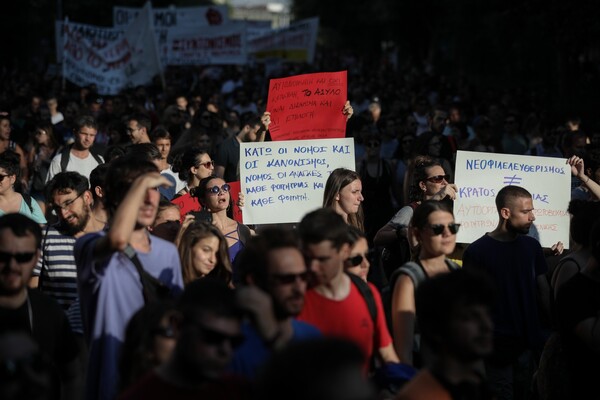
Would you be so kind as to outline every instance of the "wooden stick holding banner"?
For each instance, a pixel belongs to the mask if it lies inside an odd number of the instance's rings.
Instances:
[[[532,193],[535,219],[529,234],[539,240],[543,247],[550,247],[560,241],[568,248],[570,219],[567,210],[570,199],[570,188],[571,176],[570,167],[565,163],[565,159],[534,156],[528,156],[457,151],[455,182],[459,189],[454,204],[454,215],[457,222],[462,224],[456,242],[470,243],[496,228],[499,218],[495,202],[496,195],[504,186],[511,185],[521,186]]]
[[[345,138],[346,126],[346,118],[342,113],[347,97],[347,74],[345,70],[340,72],[308,74],[270,80],[267,109],[271,114],[271,124],[269,128],[273,141],[336,138]]]
[[[354,143],[352,138],[339,139],[303,140],[251,143],[241,143],[240,152],[241,191],[245,196],[245,203],[243,209],[243,219],[245,224],[294,223],[299,221],[306,213],[322,206],[324,187],[329,175],[334,169],[342,167],[355,170]]]

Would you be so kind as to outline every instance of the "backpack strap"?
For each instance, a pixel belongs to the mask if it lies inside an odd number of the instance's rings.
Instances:
[[[33,214],[34,210],[33,209],[32,202],[32,198],[30,195],[23,193],[21,193],[21,195],[23,199],[29,208],[31,213]]]
[[[364,299],[370,314],[371,318],[373,322],[374,326],[377,326],[377,308],[374,296],[368,284],[359,277],[351,273],[347,273],[347,274],[352,282],[358,290]]]
[[[390,282],[389,286],[392,291],[395,286],[396,280],[403,274],[409,276],[413,282],[414,287],[416,291],[419,284],[427,279],[424,269],[417,263],[413,261],[409,261],[401,266],[394,272],[390,278]]]
[[[65,172],[69,161],[70,156],[70,152],[72,145],[69,145],[64,147],[61,153],[61,160],[60,162],[61,172]]]
[[[100,156],[95,150],[91,149],[90,148],[90,153],[94,158],[99,165],[103,164],[104,162]]]

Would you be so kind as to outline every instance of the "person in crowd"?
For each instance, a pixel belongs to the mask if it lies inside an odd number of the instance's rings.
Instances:
[[[467,398],[471,399],[492,400],[494,397],[485,378],[484,359],[493,352],[493,344],[491,308],[494,303],[494,286],[485,276],[464,270],[458,270],[451,273],[433,277],[424,282],[415,293],[416,311],[423,340],[436,356],[432,362],[428,364],[401,390],[396,399],[401,400],[424,399],[446,400]]]
[[[274,353],[290,343],[321,337],[320,332],[314,326],[296,319],[304,304],[304,296],[307,288],[309,273],[299,246],[300,244],[295,231],[278,228],[267,228],[258,235],[251,238],[236,262],[239,266],[242,284],[236,288],[239,306],[246,311],[247,317],[242,326],[245,341],[235,352],[230,368],[232,372],[253,380],[261,368]]]
[[[104,163],[104,159],[92,149],[98,129],[97,124],[94,118],[89,116],[82,116],[76,120],[74,129],[75,135],[73,144],[66,147],[52,159],[45,182],[49,182],[57,173],[67,171],[74,171],[78,172],[89,179],[90,172],[98,165]]]
[[[143,114],[137,113],[139,114],[134,114],[129,117],[126,123],[126,131],[130,139],[133,144],[147,143],[151,143],[150,137],[151,127],[151,121],[149,117]]]
[[[284,399],[289,400],[303,400],[307,399],[316,400],[374,400],[378,398],[373,387],[367,379],[362,368],[365,359],[360,347],[354,343],[336,338],[326,338],[319,340],[305,341],[293,344],[276,354],[267,364],[261,376],[257,386],[257,398],[268,400]]]
[[[162,364],[132,385],[119,396],[118,400],[162,399],[166,398],[181,399],[225,399],[238,400],[251,398],[251,388],[246,381],[226,374],[226,369],[232,359],[235,349],[239,347],[244,340],[241,329],[242,312],[237,305],[235,294],[224,282],[208,278],[195,281],[187,285],[178,303],[179,316],[172,321],[176,344],[171,356]]]
[[[108,218],[106,209],[104,205],[104,189],[107,170],[108,172],[108,164],[99,164],[90,174],[89,182],[90,184],[90,190],[92,194],[92,212],[93,216],[97,221],[106,225]]]
[[[450,177],[450,181],[453,180],[453,169],[452,156],[448,149],[448,139],[441,134],[429,131],[424,133],[416,139],[413,147],[414,153],[414,158],[421,156],[429,157],[438,162]],[[409,167],[409,174],[412,172]]]
[[[572,174],[591,195],[595,198],[600,198],[600,185],[597,181],[595,173],[592,176],[592,171],[586,171],[584,159],[578,156],[574,155],[567,159],[567,164],[571,165],[571,170]]]
[[[184,223],[176,240],[182,267],[182,273],[185,286],[198,279],[209,277],[221,280],[228,285],[232,286],[232,268],[229,256],[227,242],[220,230],[214,225],[207,221],[197,221],[193,218],[188,217]]]
[[[26,155],[22,147],[17,143],[11,139],[11,130],[12,132],[10,116],[7,112],[0,112],[0,154],[3,154],[5,151],[10,150],[17,154],[19,158],[18,164],[22,173],[23,182],[26,183],[28,176],[28,168]]]
[[[390,259],[389,266],[384,265],[384,269],[390,269],[394,270],[401,264],[410,259],[411,249],[416,243],[409,238],[408,229],[414,211],[423,200],[455,200],[458,189],[454,184],[448,183],[450,178],[446,173],[440,163],[429,157],[417,157],[414,161],[414,175],[411,182],[408,198],[411,202],[399,210],[386,225],[381,228],[374,237],[374,245],[386,248],[382,254],[382,260]],[[392,271],[386,271],[387,276]]]
[[[345,268],[347,272],[352,273],[358,276],[366,282],[370,267],[369,256],[369,245],[365,234],[357,228],[353,227],[349,227],[349,235],[352,246],[350,250],[350,256],[347,261]]]
[[[516,114],[510,113],[505,116],[504,123],[504,132],[502,136],[501,142],[503,153],[521,155],[526,153],[529,148],[529,143],[527,139],[520,130],[520,122]]]
[[[0,335],[23,332],[29,334],[34,339],[43,355],[53,364],[53,383],[58,384],[58,392],[47,393],[49,399],[79,399],[81,392],[81,376],[78,364],[79,349],[64,313],[54,300],[39,291],[28,289],[28,283],[38,259],[42,233],[39,224],[22,214],[12,213],[0,216]],[[9,363],[5,368],[11,369]],[[6,378],[3,373],[3,382]]]
[[[151,133],[151,142],[156,145],[159,150],[161,157],[159,168],[162,174],[167,174],[173,177],[175,182],[174,193],[180,192],[185,186],[186,182],[180,179],[178,175],[173,171],[172,166],[169,162],[169,157],[171,149],[172,138],[169,132],[163,126],[158,126]]]
[[[406,177],[406,172],[413,157],[413,144],[415,141],[415,135],[406,133],[401,136],[397,150],[394,156],[395,161],[394,182],[392,188],[397,204],[404,205],[408,203],[408,199],[404,193],[404,184]]]
[[[140,143],[128,145],[125,149],[125,154],[140,159],[149,161],[156,165],[159,170],[162,166],[162,155],[156,145],[150,142],[143,142],[145,143]],[[170,182],[170,186],[162,186],[157,189],[161,195],[161,198],[168,200],[172,199],[175,195],[175,191],[176,179],[173,175],[165,173],[160,173]]]
[[[254,233],[251,229],[231,218],[228,214],[233,204],[230,193],[230,186],[222,179],[216,176],[210,176],[201,180],[196,190],[196,194],[203,209],[209,213],[208,218],[219,230],[227,240],[228,251],[231,262],[233,262],[237,254],[244,248],[247,241]]]
[[[107,173],[105,188],[105,203],[109,216],[109,230],[84,235],[77,240],[75,246],[75,259],[78,266],[78,288],[86,337],[90,349],[86,385],[86,399],[112,399],[116,395],[119,372],[118,367],[118,358],[124,339],[126,325],[133,314],[146,303],[164,297],[171,297],[181,290],[183,283],[180,263],[176,248],[173,244],[150,235],[146,227],[152,224],[155,218],[160,196],[157,187],[171,184],[158,171],[155,165],[150,162],[129,156],[123,156],[112,162]]]
[[[0,154],[0,216],[9,213],[20,213],[31,218],[39,224],[44,224],[47,222],[41,209],[37,202],[28,195],[19,193],[15,190],[15,186],[18,186],[20,182],[21,172],[19,165],[19,155],[11,150],[7,150]]]
[[[567,393],[574,398],[594,397],[598,395],[596,380],[600,371],[600,365],[598,361],[598,321],[600,313],[600,299],[598,295],[600,291],[600,223],[596,221],[590,235],[591,251],[591,257],[586,265],[582,269],[561,287],[556,298],[556,308],[565,364],[563,372],[567,375],[569,382]]]
[[[391,302],[391,317],[394,346],[400,358],[404,363],[420,367],[426,361],[428,349],[421,349],[417,324],[415,306],[415,293],[421,283],[427,279],[459,269],[457,265],[447,257],[454,252],[456,244],[456,235],[460,226],[455,221],[451,206],[446,202],[431,200],[424,200],[415,210],[410,223],[410,233],[415,239],[418,251],[416,261],[404,264],[393,273],[389,285],[392,293]]]
[[[362,193],[362,185],[360,175],[353,171],[343,168],[338,168],[331,172],[326,182],[323,198],[323,208],[330,208],[343,217],[344,221],[349,225],[354,226],[361,230],[364,230],[364,216],[361,204],[364,200]]]
[[[201,180],[212,175],[214,170],[214,163],[208,153],[200,147],[194,146],[185,150],[181,157],[175,159],[173,166],[173,170],[178,173],[179,180],[186,182],[186,186],[178,192],[176,196],[171,202],[179,206],[180,210],[181,222],[190,211],[200,211],[201,205],[197,196],[193,196],[191,191],[197,187]]]
[[[240,181],[239,180],[240,143],[247,142],[260,142],[264,141],[266,133],[271,122],[270,113],[266,112],[261,116],[252,113],[242,114],[241,130],[234,136],[224,140],[218,147],[215,159],[215,169],[214,174],[228,182]]]
[[[59,150],[61,145],[55,134],[51,123],[39,123],[35,130],[34,144],[31,148],[28,154],[28,166],[30,173],[30,180],[28,185],[29,193],[38,203],[43,213],[46,214],[45,203],[45,180],[51,161]]]
[[[350,241],[347,224],[339,214],[328,208],[322,208],[305,215],[298,226],[304,252],[311,271],[315,277],[315,286],[306,292],[304,307],[299,316],[300,320],[313,324],[322,332],[324,336],[345,338],[358,344],[366,357],[365,370],[371,357],[375,356],[383,362],[399,363],[387,326],[379,292],[372,284],[367,284],[378,312],[373,319],[366,301],[357,285],[344,271],[344,267],[350,255]]]
[[[120,360],[120,369],[121,373],[119,381],[120,391],[123,391],[143,377],[152,370],[166,362],[171,356],[175,347],[176,341],[173,323],[177,316],[177,312],[174,304],[160,302],[145,305],[133,315],[127,326],[123,348]]]
[[[394,212],[394,201],[391,188],[393,181],[393,171],[389,162],[380,156],[381,141],[380,136],[371,134],[365,138],[366,150],[366,157],[360,162],[358,170],[362,187],[362,195],[364,199],[362,206],[364,214],[364,226],[367,237],[371,243],[377,231],[388,219],[390,215]]]
[[[543,251],[538,241],[527,235],[535,219],[532,195],[521,186],[507,185],[497,193],[495,202],[499,218],[497,227],[469,245],[463,255],[463,266],[467,269],[476,269],[484,271],[492,278],[498,294],[498,301],[493,310],[495,348],[491,357],[486,360],[486,372],[493,390],[498,399],[511,399],[515,396],[524,395],[529,389],[533,372],[530,364],[534,359],[534,354],[540,354],[544,339],[540,319],[540,309],[549,314],[549,286],[546,278],[547,266]]]

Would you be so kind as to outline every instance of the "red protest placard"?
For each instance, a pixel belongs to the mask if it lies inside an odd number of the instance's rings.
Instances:
[[[341,113],[347,98],[347,71],[330,73],[319,73],[299,75],[290,77],[270,80],[267,109],[271,114],[271,122],[269,129],[273,141],[286,140],[319,139],[328,138],[344,138],[346,130],[346,117]]]
[[[235,181],[233,182],[227,182],[230,186],[230,193],[232,205],[233,219],[240,223],[243,223],[242,216],[242,209],[238,206],[239,202],[239,195],[241,192],[241,188],[240,181]]]

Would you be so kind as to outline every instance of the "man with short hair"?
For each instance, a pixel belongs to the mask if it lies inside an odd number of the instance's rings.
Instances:
[[[39,257],[39,249],[42,235],[40,225],[22,214],[14,214],[6,214],[0,217],[0,335],[12,332],[24,332],[31,335],[52,364],[54,383],[60,383],[58,392],[45,393],[51,399],[58,399],[60,394],[62,399],[78,399],[80,395],[80,373],[77,367],[77,358],[79,350],[64,313],[52,299],[37,290],[28,289],[27,285]]]
[[[486,370],[492,388],[499,399],[510,399],[515,392],[528,390],[532,373],[528,364],[531,359],[531,353],[540,352],[544,341],[538,309],[538,295],[541,300],[548,299],[548,284],[545,276],[547,266],[540,243],[527,235],[535,220],[532,196],[525,188],[509,185],[501,189],[496,196],[496,205],[500,220],[495,230],[486,234],[469,245],[463,254],[463,265],[465,269],[477,269],[485,271],[492,279],[498,294],[498,299],[492,313],[494,324],[494,354],[486,361]],[[544,308],[549,309],[548,304],[543,304]]]
[[[146,228],[153,223],[157,211],[160,195],[156,188],[170,183],[158,171],[155,165],[149,161],[126,155],[111,162],[106,178],[105,188],[105,204],[109,217],[109,230],[85,235],[78,239],[75,246],[75,259],[78,266],[78,286],[85,332],[90,348],[86,389],[86,399],[113,399],[116,394],[119,373],[118,362],[121,347],[124,341],[126,325],[133,314],[146,303],[159,300],[158,292],[169,291],[170,296],[176,295],[183,286],[180,261],[177,250],[173,244],[151,235]]]
[[[171,134],[164,127],[156,127],[151,135],[152,142],[158,149],[161,155],[161,158],[159,168],[162,174],[166,174],[173,178],[175,185],[172,189],[173,195],[167,200],[172,200],[176,193],[186,187],[186,183],[179,178],[177,173],[173,172],[172,167],[168,162],[168,158],[171,150],[172,140]]]
[[[188,284],[179,302],[179,317],[170,322],[177,339],[176,345],[169,359],[123,392],[119,400],[186,399],[251,399],[250,387],[245,381],[232,377],[226,376],[224,372],[232,357],[235,349],[244,339],[241,333],[241,325],[242,313],[236,303],[234,292],[222,281],[211,278],[204,278]]]
[[[270,123],[270,113],[266,112],[260,117],[254,114],[247,113],[242,116],[241,129],[236,135],[225,140],[219,145],[215,159],[215,175],[222,178],[227,182],[239,181],[240,142],[263,142]]]
[[[103,158],[95,153],[92,149],[97,133],[97,124],[94,118],[90,116],[83,116],[76,120],[75,129],[75,140],[72,146],[67,147],[53,158],[49,167],[46,179],[46,183],[50,181],[58,172],[75,171],[88,178],[92,170],[98,165],[104,162]]]
[[[151,130],[151,122],[150,118],[143,114],[132,114],[128,119],[126,125],[126,131],[133,144],[146,143],[151,143],[149,133]]]
[[[292,342],[320,337],[318,329],[307,323],[294,319],[302,311],[309,273],[299,246],[299,241],[294,231],[277,228],[267,228],[260,235],[252,237],[236,261],[245,285],[237,288],[240,307],[246,310],[250,317],[242,326],[245,340],[242,346],[236,350],[230,369],[237,374],[254,379],[258,370],[271,357],[273,350],[279,349]]]
[[[368,283],[376,308],[376,321],[373,321],[366,299],[358,287],[344,271],[344,266],[350,255],[350,239],[347,225],[341,216],[331,209],[323,208],[312,212],[303,217],[298,227],[304,252],[316,281],[316,286],[307,291],[303,309],[298,318],[314,325],[326,336],[344,338],[354,342],[360,346],[368,362],[375,352],[383,362],[399,362],[386,323],[380,295],[374,285]]]

